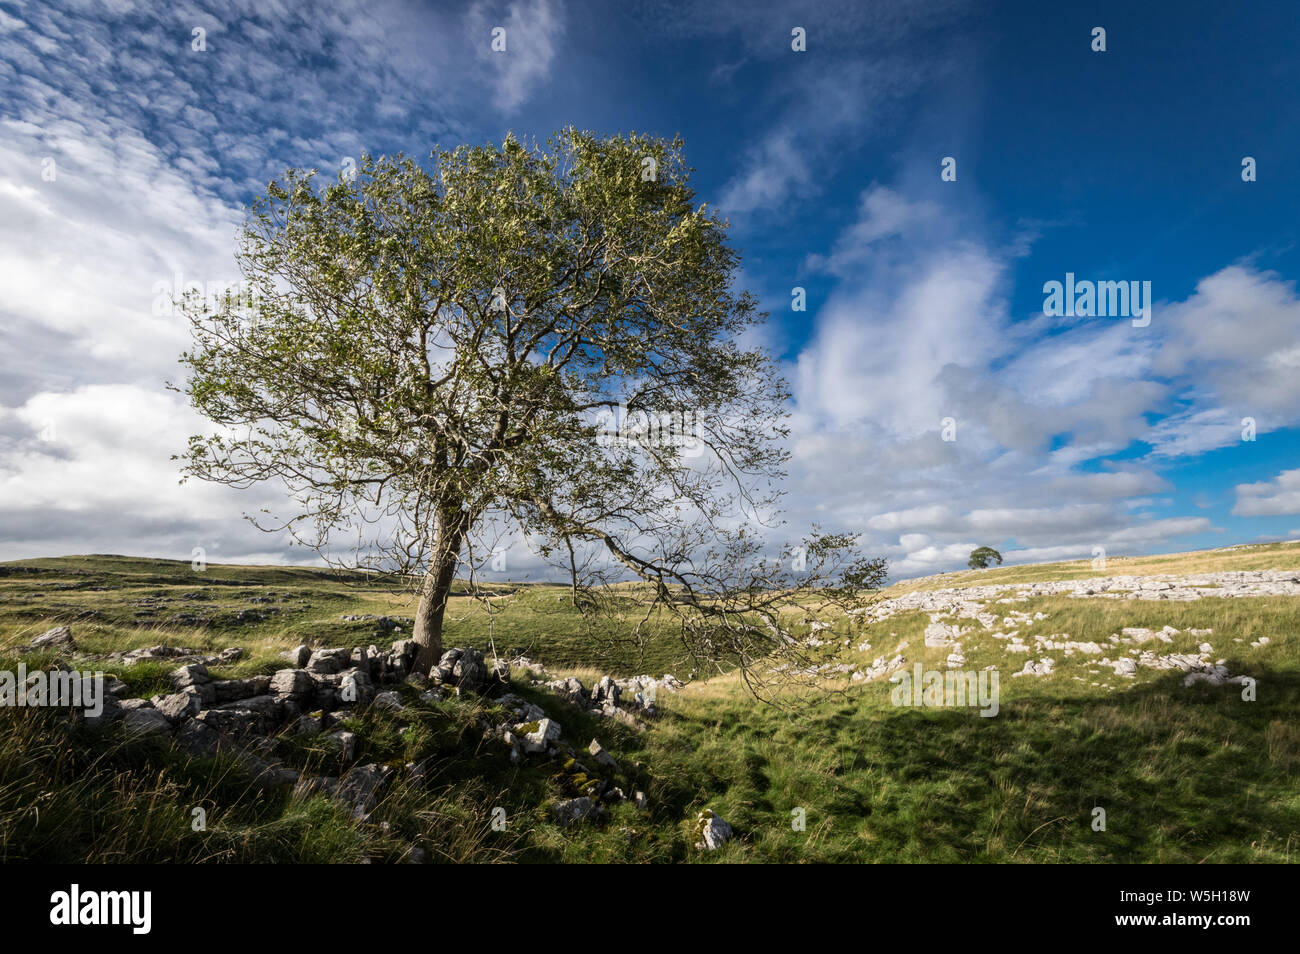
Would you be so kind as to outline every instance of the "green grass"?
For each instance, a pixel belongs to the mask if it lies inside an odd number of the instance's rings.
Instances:
[[[1257,677],[1257,702],[1243,702],[1239,686],[1182,686],[1182,673],[1140,669],[1137,678],[1117,677],[1093,657],[1050,652],[1059,667],[1051,676],[1010,678],[1024,661],[972,620],[962,642],[971,669],[1000,666],[1000,712],[987,720],[974,711],[894,707],[888,683],[832,683],[810,704],[782,708],[755,703],[734,674],[695,683],[679,695],[660,694],[661,716],[645,733],[580,712],[518,681],[516,689],[564,725],[565,738],[581,748],[596,736],[623,766],[616,783],[648,792],[650,814],[619,804],[598,824],[564,831],[550,819],[547,808],[582,784],[559,763],[533,758],[511,767],[500,743],[482,740],[483,703],[452,699],[426,706],[406,687],[403,713],[360,712],[351,727],[361,738],[360,762],[428,765],[428,785],[394,784],[365,825],[330,801],[261,788],[232,759],[190,760],[165,747],[87,738],[47,711],[0,710],[0,861],[401,861],[414,843],[436,860],[691,862],[1291,862],[1300,846],[1300,602],[1278,597],[1167,602],[1049,597],[997,607],[1048,616],[1019,631],[1101,643],[1112,660],[1122,653],[1106,641],[1125,626],[1209,628],[1213,635],[1142,646],[1161,653],[1191,651],[1207,640],[1232,671]],[[186,563],[128,558],[84,557],[0,565],[0,669],[17,665],[7,652],[58,622],[69,622],[84,651],[103,652],[166,642],[212,651],[238,644],[248,657],[218,673],[227,678],[281,668],[277,653],[304,640],[316,645],[383,644],[371,624],[341,622],[341,613],[412,616],[413,602],[400,589],[311,569],[210,566],[200,575]],[[557,671],[687,674],[680,645],[665,628],[641,645],[586,629],[561,586],[498,585],[491,612],[461,591],[449,612],[446,644],[522,650]],[[906,641],[908,662],[941,669],[948,650],[923,648],[926,614],[911,613],[868,626],[840,616],[820,656],[865,663]],[[1151,560],[1158,573],[1289,566],[1298,548],[1268,547]],[[321,742],[285,736],[275,752],[284,763],[315,772],[338,772],[337,756]],[[735,826],[736,841],[707,856],[692,849],[694,818],[709,806]],[[171,666],[145,663],[117,672],[139,696],[159,691]],[[1020,575],[1073,571],[1060,565],[965,574],[969,582],[1013,582]],[[212,620],[205,626],[176,625],[169,617],[199,608]],[[238,622],[241,609],[282,608],[261,621]],[[207,809],[207,832],[191,831],[194,807]],[[1092,830],[1094,807],[1107,811],[1107,831]],[[506,831],[491,828],[496,808],[505,810]]]
[[[106,652],[162,642],[212,650],[238,644],[265,661],[287,646],[304,642],[314,646],[385,644],[410,633],[409,625],[394,633],[377,633],[374,623],[342,621],[342,615],[414,616],[415,594],[402,581],[310,568],[243,567],[209,564],[200,572],[185,562],[109,556],[87,556],[0,563],[0,641],[0,646],[24,642],[56,623],[76,624],[76,640],[89,651]],[[574,610],[568,588],[552,584],[510,584],[484,586],[497,596],[487,600],[471,597],[466,586],[458,583],[445,615],[444,646],[468,645],[526,654],[557,668],[596,666],[614,675],[685,673],[692,667],[688,655],[661,615],[652,620],[643,639],[635,639],[623,621],[589,620]],[[627,617],[638,613],[634,601],[625,597]],[[239,619],[248,612],[264,615],[265,619]],[[201,617],[206,621],[196,624],[183,617]]]

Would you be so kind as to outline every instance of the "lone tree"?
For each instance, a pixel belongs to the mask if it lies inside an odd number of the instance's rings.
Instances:
[[[970,569],[981,569],[989,567],[994,562],[1000,566],[1003,561],[1002,555],[992,547],[982,546],[971,552],[968,564]]]
[[[237,253],[246,295],[211,307],[184,301],[195,343],[182,357],[190,402],[217,427],[190,439],[183,474],[242,487],[274,478],[285,483],[293,513],[248,518],[264,530],[283,529],[340,565],[391,571],[420,582],[414,634],[424,672],[440,657],[443,620],[454,580],[482,565],[484,526],[506,526],[569,576],[575,594],[598,594],[598,583],[630,579],[645,619],[668,616],[695,658],[755,673],[754,659],[798,650],[787,610],[861,603],[885,578],[885,562],[860,557],[853,537],[816,530],[773,553],[756,531],[772,522],[784,460],[786,386],[769,356],[742,344],[744,332],[764,319],[750,293],[731,291],[739,259],[725,241],[727,224],[694,200],[679,141],[640,135],[601,137],[567,128],[542,147],[518,142],[433,152],[429,170],[402,155],[363,159],[354,175],[323,182],[314,171],[288,171],[250,208]],[[662,420],[686,423],[666,435]],[[346,556],[331,541],[344,535]]]

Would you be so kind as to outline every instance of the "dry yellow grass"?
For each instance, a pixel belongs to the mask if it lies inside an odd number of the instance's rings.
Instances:
[[[1152,576],[1165,574],[1184,575],[1216,572],[1300,569],[1300,540],[1286,543],[1247,545],[1216,550],[1195,551],[1139,557],[1107,556],[1104,569],[1094,567],[1089,560],[996,567],[984,570],[969,570],[901,581],[883,591],[882,596],[889,598],[910,592],[964,586],[1017,583],[1127,575]]]

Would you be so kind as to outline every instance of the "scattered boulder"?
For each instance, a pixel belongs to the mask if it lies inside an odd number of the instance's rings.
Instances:
[[[277,671],[270,679],[268,686],[269,692],[282,699],[305,700],[313,694],[315,685],[310,673],[302,669],[287,669]]]
[[[587,701],[589,694],[580,680],[575,677],[570,677],[562,680],[557,680],[546,683],[546,687],[556,694],[575,704],[581,704]]]
[[[695,824],[695,832],[697,840],[695,846],[699,850],[715,850],[719,848],[733,837],[733,830],[729,823],[707,808],[700,812]]]
[[[83,712],[81,717],[83,724],[91,728],[97,729],[114,722],[121,718],[125,714],[118,699],[114,696],[105,694],[102,699],[102,707],[99,715],[88,715]]]
[[[617,772],[620,768],[617,762],[603,747],[596,738],[591,740],[588,750],[597,764]]]
[[[562,800],[553,807],[553,816],[561,826],[567,827],[600,817],[603,813],[603,808],[586,795],[580,797]]]
[[[607,703],[614,706],[618,705],[621,692],[620,688],[609,675],[603,677],[593,690],[591,696],[592,704],[603,704]]]
[[[216,754],[221,744],[221,737],[219,732],[206,722],[191,719],[183,723],[177,732],[175,741],[178,747],[193,757],[210,757]]]
[[[390,655],[392,659],[392,666],[403,674],[408,673],[413,665],[419,651],[419,645],[413,638],[394,641],[391,645]]]
[[[515,726],[515,731],[524,737],[524,750],[529,753],[534,753],[546,751],[551,742],[559,739],[562,733],[561,726],[549,718],[543,718],[537,722],[522,724]]]
[[[204,709],[195,716],[196,720],[206,724],[220,734],[236,738],[259,732],[264,732],[269,728],[267,719],[262,713],[251,708],[243,707],[241,703],[233,703],[233,708]]]
[[[247,679],[221,680],[210,683],[212,694],[211,702],[224,703],[266,694],[270,691],[271,676],[255,676]]]
[[[339,729],[328,734],[327,738],[339,747],[344,761],[349,762],[355,758],[358,742],[357,735],[344,729]]]
[[[24,650],[29,652],[53,650],[62,653],[71,653],[77,651],[77,645],[72,635],[70,627],[63,625],[51,629],[32,640]]]
[[[337,680],[322,678],[318,679],[317,686],[318,697],[324,692],[323,706],[331,709],[336,703],[332,700],[337,699],[337,703],[362,704],[369,702],[373,694],[373,686],[368,672],[360,668],[350,668],[339,674]]]
[[[430,680],[436,684],[454,684],[454,672],[456,664],[464,650],[452,648],[444,652],[436,666],[430,670]]]
[[[311,673],[333,674],[338,673],[351,665],[351,654],[349,649],[343,648],[317,650],[313,652],[304,668]]]
[[[932,621],[927,626],[924,633],[924,643],[926,647],[944,647],[955,643],[964,631],[956,626],[939,622],[932,617]]]
[[[300,669],[306,666],[312,655],[311,650],[307,645],[303,644],[281,654],[282,657],[288,659],[294,667]]]
[[[1054,670],[1055,661],[1050,658],[1044,658],[1040,661],[1027,660],[1022,670],[1012,674],[1013,678],[1021,676],[1030,675],[1037,676],[1051,674]]]
[[[162,696],[156,696],[151,700],[154,707],[166,717],[172,724],[176,724],[187,718],[197,715],[202,707],[202,702],[196,692],[181,692]]]
[[[378,791],[393,770],[390,766],[372,763],[353,767],[340,779],[334,793],[334,798],[346,807],[355,819],[362,821],[367,819],[376,806]]]

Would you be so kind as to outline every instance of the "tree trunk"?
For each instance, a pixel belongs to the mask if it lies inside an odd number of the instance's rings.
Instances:
[[[459,510],[443,512],[439,519],[437,540],[431,556],[429,568],[422,585],[414,626],[413,638],[419,648],[412,670],[426,675],[442,656],[442,631],[445,611],[458,565],[460,547],[463,539],[463,517]]]

